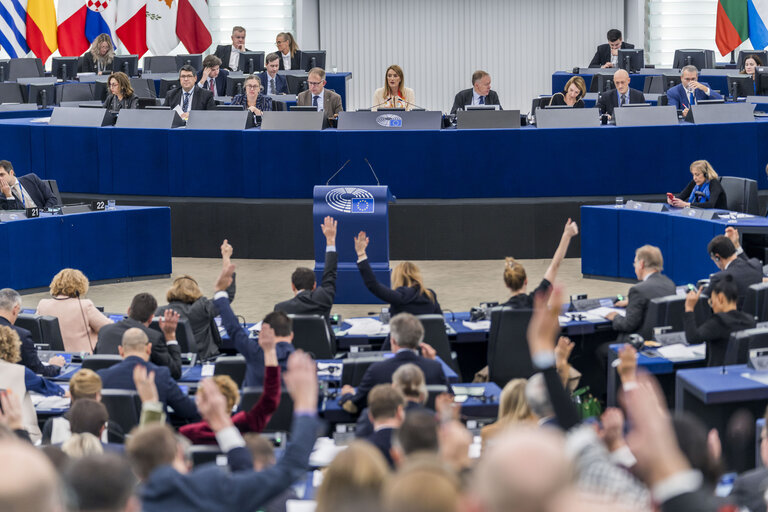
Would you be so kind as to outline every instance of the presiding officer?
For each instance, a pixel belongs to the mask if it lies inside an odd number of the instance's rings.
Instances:
[[[490,74],[482,70],[477,70],[472,75],[472,88],[463,90],[456,94],[454,102],[450,113],[455,114],[459,109],[463,109],[467,105],[498,105],[501,110],[501,107],[497,92],[491,90],[491,78]]]
[[[385,86],[375,90],[373,98],[373,105],[371,110],[375,111],[378,107],[389,108],[403,108],[408,111],[415,107],[415,95],[414,90],[404,86],[404,74],[402,68],[397,65],[390,65],[387,69],[385,75]]]
[[[667,194],[667,203],[676,207],[687,207],[710,208],[727,209],[727,204],[726,195],[720,183],[718,175],[707,160],[697,160],[690,165],[690,169],[693,179],[679,195],[673,197],[671,193]]]

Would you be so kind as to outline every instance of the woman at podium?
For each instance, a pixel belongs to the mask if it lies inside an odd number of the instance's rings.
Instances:
[[[553,95],[548,106],[565,106],[577,108],[584,108],[585,106],[583,99],[587,92],[585,82],[583,78],[579,76],[573,76],[565,85],[563,92],[559,92]]]
[[[103,104],[104,108],[113,111],[118,111],[122,109],[134,109],[138,108],[138,98],[135,94],[128,77],[124,72],[114,72],[109,77],[108,81],[109,93]]]
[[[397,65],[392,65],[387,68],[385,75],[385,86],[375,90],[371,110],[375,111],[379,108],[402,108],[408,111],[412,110],[415,106],[415,95],[413,90],[404,86],[404,74],[401,68]]]
[[[368,260],[366,252],[369,240],[365,232],[361,231],[355,239],[355,249],[358,257],[357,264],[364,283],[371,293],[381,300],[390,304],[390,312],[392,316],[402,312],[407,312],[414,315],[433,314],[443,314],[434,291],[425,287],[419,267],[411,262],[402,262],[393,269],[391,279],[392,289],[378,282]]]
[[[112,65],[115,53],[111,38],[108,34],[102,32],[93,42],[88,52],[81,56],[79,62],[80,72],[93,72],[99,75],[112,71]]]
[[[231,105],[241,105],[247,110],[251,112],[256,118],[256,125],[260,124],[260,117],[264,111],[272,111],[272,98],[260,94],[261,86],[261,81],[258,76],[252,74],[247,77],[244,82],[244,94],[239,94],[233,97]]]
[[[720,183],[718,175],[707,160],[696,160],[690,166],[690,171],[693,178],[681,193],[675,196],[671,193],[667,193],[667,201],[670,205],[681,208],[686,207],[708,208],[727,209],[727,204],[726,195]]]

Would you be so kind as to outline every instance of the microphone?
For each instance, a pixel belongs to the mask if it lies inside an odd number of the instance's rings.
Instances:
[[[704,195],[706,195],[703,192],[699,191],[695,191],[694,193],[695,197],[695,201],[693,202],[703,202]]]
[[[366,157],[364,160],[368,165],[373,175],[377,182],[377,185],[380,185],[380,182],[372,166]]]
[[[375,108],[385,104],[391,101],[392,99],[391,95],[390,97],[386,98],[383,102],[374,105],[365,109],[360,109],[363,111],[369,111]]]
[[[351,159],[348,159],[326,182],[326,186],[330,184],[330,182],[340,171],[350,163]]]
[[[45,89],[40,90],[41,108],[44,109],[47,107],[47,93]]]
[[[395,99],[397,100],[412,106],[418,109],[427,111],[427,109],[418,105],[414,104],[416,103],[408,102],[407,100],[398,97],[398,98]]]

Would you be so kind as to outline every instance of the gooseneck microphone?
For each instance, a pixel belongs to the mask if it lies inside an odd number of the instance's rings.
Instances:
[[[350,163],[351,159],[348,159],[326,182],[326,186],[329,185],[331,180],[344,168]]]
[[[360,109],[363,111],[369,111],[373,109],[374,108],[376,108],[389,102],[392,100],[392,96],[391,96],[387,98],[382,102],[374,105],[365,109]]]
[[[377,182],[377,185],[380,185],[380,182],[371,164],[366,157],[364,160],[368,165],[373,175]]]

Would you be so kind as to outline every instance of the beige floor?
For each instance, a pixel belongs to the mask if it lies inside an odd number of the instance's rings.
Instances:
[[[502,280],[503,260],[474,260],[470,261],[419,261],[426,285],[434,289],[443,308],[455,311],[465,311],[481,302],[505,300],[508,295]],[[236,312],[250,322],[256,322],[273,308],[274,304],[291,297],[290,275],[297,266],[312,267],[313,261],[295,260],[235,260],[237,267],[237,296],[233,305]],[[106,311],[121,313],[126,311],[133,295],[142,292],[151,292],[157,299],[159,304],[165,304],[165,294],[173,279],[157,279],[111,284],[92,285],[87,295],[97,306],[104,306]],[[586,293],[592,298],[620,293],[625,294],[630,285],[626,283],[582,278],[580,259],[566,259],[560,268],[559,281],[563,283],[568,293]],[[199,258],[173,258],[173,278],[186,273],[194,277],[208,296],[213,293],[213,284],[221,268],[220,260]],[[529,281],[535,288],[546,270],[550,260],[521,260],[528,273]],[[381,305],[336,305],[333,311],[346,317],[361,316],[378,309]],[[48,297],[47,292],[24,295],[24,308],[34,309],[41,298]],[[393,261],[392,267],[399,262]]]

